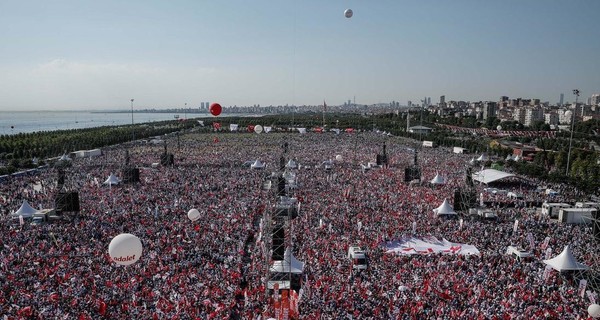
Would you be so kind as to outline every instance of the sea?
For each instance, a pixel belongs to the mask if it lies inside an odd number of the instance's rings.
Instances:
[[[21,133],[25,133],[89,128],[107,126],[127,125],[132,123],[132,113],[103,111],[0,111],[0,135],[15,135]],[[186,117],[189,119],[196,118],[212,118],[211,114],[205,113],[173,113],[143,112],[133,112],[133,124],[157,122],[160,121],[182,119]],[[239,116],[252,116],[247,114],[227,114],[226,117]]]

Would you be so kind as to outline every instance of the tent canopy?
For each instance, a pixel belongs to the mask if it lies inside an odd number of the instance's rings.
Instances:
[[[301,274],[303,271],[304,263],[296,259],[293,255],[289,246],[284,253],[284,260],[278,260],[274,261],[272,266],[270,268],[270,272],[279,272],[288,273]]]
[[[510,177],[514,177],[516,175],[494,169],[486,169],[472,174],[473,181],[477,181],[482,183],[487,184],[503,179]]]
[[[444,199],[444,202],[437,208],[433,209],[434,213],[435,213],[438,215],[456,215],[456,213],[452,207],[448,202],[447,199]]]
[[[257,160],[254,161],[254,162],[251,166],[252,169],[261,169],[265,167],[265,164],[261,162],[261,161],[257,159]]]
[[[551,259],[547,260],[542,260],[545,264],[560,272],[562,271],[575,270],[586,270],[590,268],[578,262],[575,258],[572,253],[569,245],[567,245],[561,253],[557,256]]]
[[[436,176],[429,182],[432,184],[444,184],[445,182],[444,178],[443,178],[438,174],[436,172]]]
[[[34,214],[38,212],[39,211],[30,206],[30,204],[25,200],[24,200],[21,206],[17,211],[13,213],[13,215],[18,216],[23,216],[24,218],[28,218],[33,216]]]
[[[116,177],[112,172],[109,177],[104,181],[104,184],[112,185],[116,185],[120,183],[120,179]]]

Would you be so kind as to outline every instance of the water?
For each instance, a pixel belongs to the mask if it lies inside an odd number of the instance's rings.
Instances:
[[[75,129],[131,124],[131,113],[89,112],[91,111],[22,111],[14,112],[0,111],[0,134],[11,135],[21,133]],[[171,120],[175,120],[176,115],[183,119],[185,115],[181,113],[133,113],[134,124]],[[192,114],[188,113],[186,118],[213,117],[209,114]],[[246,116],[248,115],[229,114],[226,116]]]

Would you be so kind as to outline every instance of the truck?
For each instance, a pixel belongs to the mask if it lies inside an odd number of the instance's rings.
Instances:
[[[571,208],[571,205],[564,203],[552,203],[544,202],[542,205],[542,215],[547,216],[551,218],[558,218],[559,214],[559,210],[565,208]]]
[[[348,258],[352,260],[351,261],[353,269],[363,270],[367,269],[368,264],[366,252],[360,247],[358,246],[352,246],[348,248]]]
[[[578,224],[591,223],[592,219],[596,214],[597,208],[563,208],[559,210],[558,221],[568,224]]]

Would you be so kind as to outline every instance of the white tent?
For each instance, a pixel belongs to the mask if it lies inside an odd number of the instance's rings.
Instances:
[[[456,213],[452,207],[448,202],[447,199],[444,199],[444,202],[438,207],[432,210],[439,216],[440,215],[456,215]]]
[[[486,184],[509,177],[512,177],[516,175],[508,173],[499,170],[493,169],[486,169],[472,174],[472,178],[474,181],[481,182],[485,184]]]
[[[270,271],[273,272],[290,273],[299,274],[303,273],[304,263],[298,260],[293,256],[289,247],[287,247],[284,256],[284,260],[278,260],[274,261],[272,266],[270,267]]]
[[[255,162],[251,164],[251,168],[254,169],[261,169],[265,168],[265,164],[261,162],[261,161],[257,159],[257,160],[253,161]]]
[[[481,155],[481,156],[477,158],[477,161],[484,162],[489,160],[489,157],[484,153],[482,154]]]
[[[569,245],[567,245],[561,253],[557,256],[551,259],[547,260],[542,260],[545,264],[560,272],[562,271],[575,270],[586,270],[590,268],[578,262],[575,258],[572,253]]]
[[[436,173],[436,176],[429,182],[432,184],[445,184],[445,179],[440,176],[440,175]]]
[[[238,131],[238,126],[239,128],[238,124],[230,124],[230,130],[231,132]]]
[[[475,160],[476,162],[475,158],[473,158],[468,162],[472,165],[475,164]]]
[[[298,166],[297,162],[291,159],[290,159],[286,165],[287,168],[294,169],[298,168]]]
[[[28,218],[33,216],[33,215],[39,211],[32,207],[31,207],[27,201],[23,199],[23,202],[21,206],[17,211],[12,214],[15,216],[23,216],[24,218]]]
[[[305,134],[306,132],[306,128],[297,128],[297,130],[298,130],[300,134]]]
[[[272,131],[272,127],[268,126],[264,126],[266,127],[263,127],[263,131],[266,133],[268,133]]]
[[[112,172],[109,177],[105,180],[103,184],[114,185],[118,185],[120,183],[120,179],[116,177]]]
[[[70,159],[66,154],[64,154],[60,157],[59,161],[71,161],[71,157]]]

